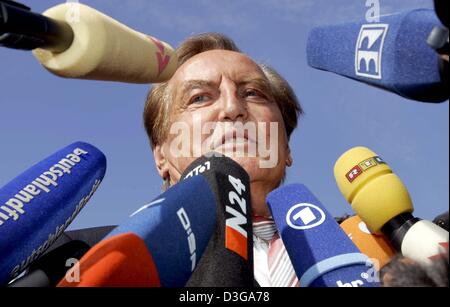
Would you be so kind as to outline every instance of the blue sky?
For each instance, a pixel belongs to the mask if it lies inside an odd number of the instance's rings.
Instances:
[[[176,46],[189,35],[211,31],[220,32],[232,37],[242,50],[256,60],[273,66],[290,82],[306,111],[291,139],[294,164],[288,171],[287,182],[303,182],[335,216],[353,212],[337,188],[333,175],[333,166],[338,157],[348,149],[360,145],[369,147],[385,159],[404,182],[413,199],[416,215],[429,219],[449,209],[449,102],[436,105],[407,100],[396,95],[332,74],[312,69],[306,65],[306,40],[308,32],[314,26],[364,19],[366,9],[364,0],[232,0],[228,1],[210,0],[85,0],[81,2],[97,9],[141,32],[149,34]],[[0,48],[0,187],[32,165],[65,146],[77,140],[91,143],[104,152],[108,160],[107,172],[104,180],[97,192],[70,227],[77,228],[119,223],[138,208],[160,194],[161,181],[156,171],[141,118],[145,99],[149,86],[111,82],[65,79],[54,76],[41,67],[31,53]],[[380,0],[382,15],[416,8],[432,8],[432,0]],[[39,13],[63,1],[36,1],[24,0],[26,4]]]

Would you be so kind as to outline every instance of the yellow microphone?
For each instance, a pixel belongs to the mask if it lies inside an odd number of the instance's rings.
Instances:
[[[357,214],[367,225],[371,232],[378,233],[382,232],[388,237],[393,247],[405,256],[426,264],[436,258],[441,257],[447,253],[449,237],[448,232],[429,221],[413,217],[412,213],[414,209],[409,193],[399,178],[392,170],[386,162],[374,152],[365,147],[355,147],[344,153],[336,162],[334,168],[334,175],[338,186],[341,192]]]
[[[60,35],[65,45],[61,44],[56,48],[52,46],[33,49],[33,54],[44,67],[52,73],[61,77],[134,83],[156,83],[168,80],[173,74],[177,67],[177,58],[174,50],[170,45],[151,36],[136,31],[90,7],[79,3],[64,3],[51,8],[42,14],[53,22],[60,31],[68,35]],[[73,40],[67,42],[68,37]]]

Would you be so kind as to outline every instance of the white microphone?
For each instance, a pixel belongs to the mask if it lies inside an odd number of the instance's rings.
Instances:
[[[136,31],[92,8],[79,3],[64,3],[51,8],[44,12],[43,15],[52,19],[69,25],[73,32],[73,40],[69,47],[63,51],[56,52],[44,47],[34,49],[33,54],[44,67],[52,73],[61,77],[134,83],[156,83],[168,80],[173,74],[177,67],[177,58],[173,48],[168,44],[148,35]]]

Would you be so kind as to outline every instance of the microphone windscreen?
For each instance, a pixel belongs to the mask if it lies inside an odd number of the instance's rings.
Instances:
[[[150,286],[157,287],[161,286],[157,269],[151,254],[142,238],[133,233],[122,233],[103,240],[86,253],[77,265],[66,273],[65,277],[58,283],[57,287],[148,287]]]
[[[27,170],[0,189],[0,259],[0,285],[5,283],[26,268],[44,252],[63,232],[89,200],[103,179],[106,169],[106,159],[103,153],[92,145],[82,142],[76,142],[60,150]]]
[[[376,273],[367,256],[361,253],[339,226],[335,220],[313,194],[303,184],[290,184],[279,188],[268,194],[267,202],[280,235],[298,278],[300,287],[370,287],[379,286],[375,277]]]
[[[393,173],[391,169],[385,161],[375,153],[366,147],[355,147],[342,154],[336,162],[334,168],[334,174],[336,182],[340,190],[344,197],[356,213],[367,225],[372,232],[379,233],[382,226],[393,218],[402,213],[413,212],[413,207],[410,195],[398,176]]]
[[[392,15],[380,16],[380,23],[355,22],[314,28],[309,34],[307,42],[307,61],[310,66],[322,70],[328,71],[390,91],[407,98],[421,101],[434,102],[446,101],[449,97],[439,69],[440,59],[436,52],[427,43],[427,39],[433,28],[441,25],[433,10],[425,9],[418,9]]]
[[[378,268],[381,268],[389,262],[396,253],[395,249],[391,245],[386,237],[382,234],[377,234],[371,233],[366,224],[361,220],[359,216],[356,215],[347,219],[340,224],[341,227],[344,231],[363,254],[367,255]]]
[[[241,166],[231,159],[214,152],[210,152],[194,161],[184,172],[182,176],[184,181],[196,176],[204,177],[213,191],[217,202],[216,213],[216,227],[198,266],[187,284],[191,287],[206,287],[210,286],[233,287],[252,287],[254,283],[253,256],[253,243],[249,175]]]
[[[47,70],[61,77],[125,82],[130,83],[154,83],[166,81],[172,76],[177,67],[177,58],[175,52],[171,46],[153,37],[138,32],[128,27],[90,7],[79,3],[68,3],[58,5],[47,10],[43,15],[69,24],[74,34],[74,39],[70,47],[65,51],[58,53],[43,49],[37,49],[33,50],[34,55]]]
[[[115,287],[120,286],[153,287],[159,286],[168,287],[183,287],[195,268],[209,241],[213,232],[216,221],[215,216],[216,205],[214,196],[210,189],[206,180],[199,176],[178,183],[159,196],[150,203],[140,208],[125,222],[117,227],[102,241],[96,245],[80,260],[79,267],[81,274],[79,281],[70,281],[62,280],[58,286],[71,287]],[[74,274],[73,269],[68,275]]]

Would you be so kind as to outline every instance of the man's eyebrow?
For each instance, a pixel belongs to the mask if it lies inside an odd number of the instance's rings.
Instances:
[[[270,82],[266,79],[262,78],[247,78],[249,79],[245,79],[239,82],[239,86],[250,84],[255,84],[260,87],[264,90],[270,90],[271,88]]]
[[[183,82],[176,92],[176,96],[184,98],[183,97],[193,89],[204,88],[213,88],[218,87],[216,83],[212,81],[202,80],[189,80],[184,82]],[[255,84],[262,90],[267,92],[266,94],[271,95],[271,84],[267,79],[259,77],[249,77],[242,80],[238,82],[238,88],[250,84]]]
[[[215,83],[211,81],[201,80],[190,80],[183,83],[179,92],[179,94],[183,95],[184,94],[194,89],[208,87],[213,87],[216,85]]]

